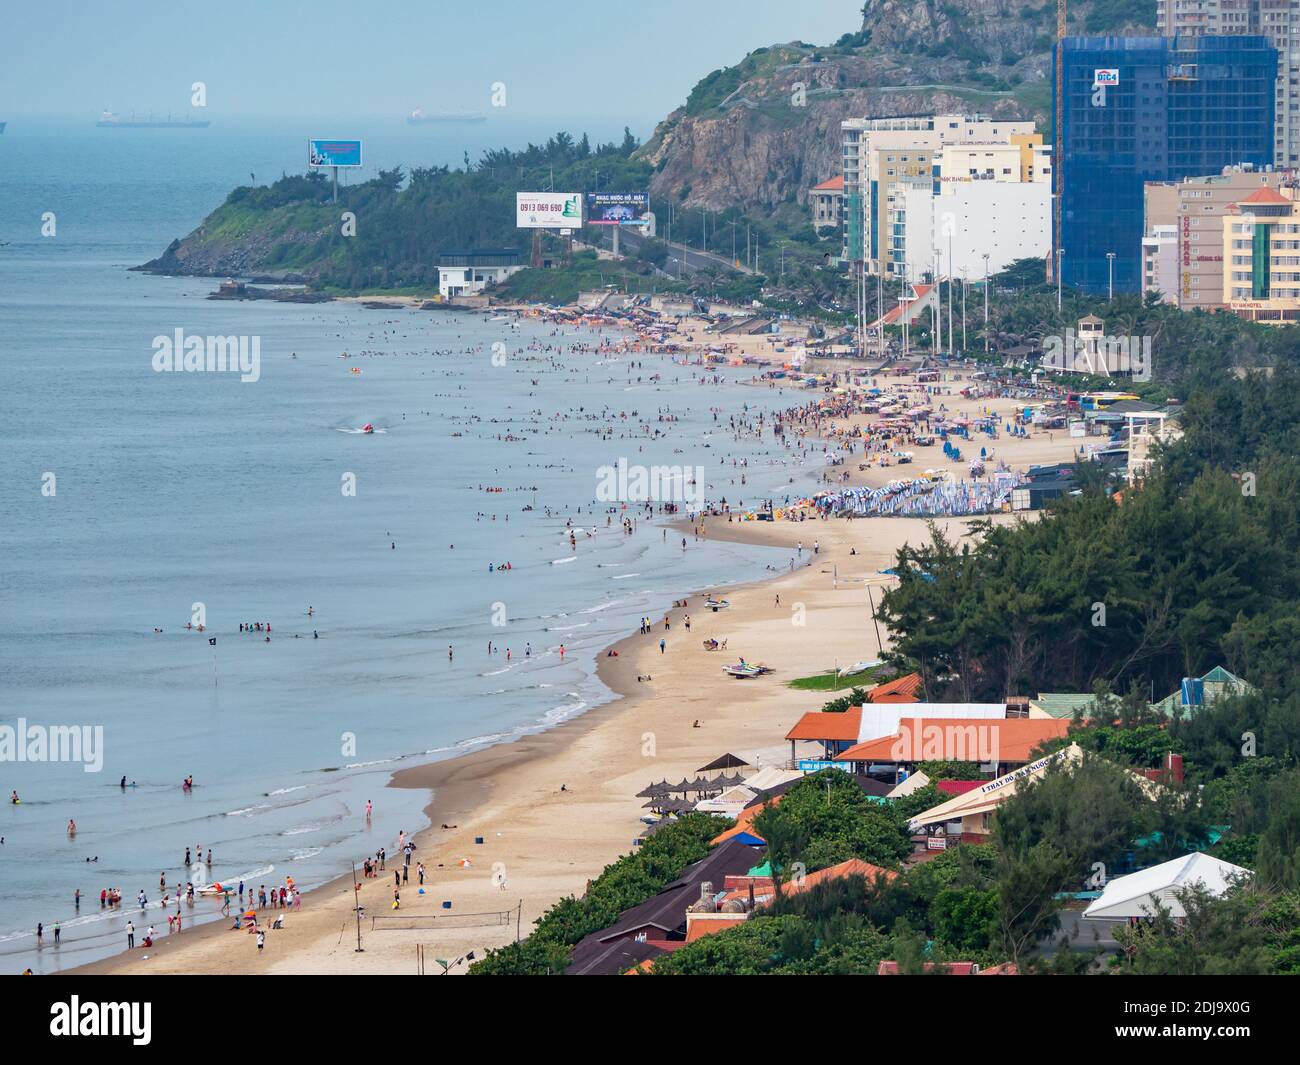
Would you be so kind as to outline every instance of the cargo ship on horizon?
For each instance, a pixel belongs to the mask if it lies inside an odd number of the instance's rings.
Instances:
[[[472,112],[443,112],[427,113],[418,108],[407,116],[406,121],[407,125],[416,125],[446,123],[470,123],[477,124],[486,122],[486,116],[480,113]]]
[[[123,118],[110,111],[104,110],[96,124],[99,128],[207,128],[210,124],[210,120],[188,117],[175,119],[169,112],[166,118],[155,118],[151,111],[147,118],[136,119],[134,112],[127,118]]]

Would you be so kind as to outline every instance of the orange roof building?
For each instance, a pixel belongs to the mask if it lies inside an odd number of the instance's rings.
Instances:
[[[863,773],[870,764],[914,764],[926,761],[974,762],[992,765],[995,777],[1006,768],[1029,762],[1032,751],[1044,742],[1067,736],[1070,720],[1049,718],[902,718],[897,733],[853,745],[835,757],[834,761],[855,763],[855,770]]]
[[[855,875],[863,876],[870,885],[879,878],[889,882],[899,877],[898,873],[858,859],[851,859],[806,875],[798,880],[793,880],[781,886],[784,894],[798,894],[808,891],[820,883]]]
[[[923,688],[923,682],[920,674],[915,672],[875,686],[869,690],[867,697],[872,704],[884,703],[908,703],[920,701]]]
[[[840,713],[814,711],[806,712],[785,736],[791,743],[791,760],[796,760],[796,742],[816,742],[822,745],[822,754],[825,759],[830,759],[858,741],[860,732],[862,708],[857,706]]]

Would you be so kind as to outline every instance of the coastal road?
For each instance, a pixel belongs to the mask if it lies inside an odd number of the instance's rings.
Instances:
[[[737,267],[730,258],[710,252],[705,252],[672,242],[668,247],[668,256],[662,271],[672,276],[691,276],[703,269],[719,269],[748,274],[755,272],[743,266]],[[632,227],[625,227],[620,233],[620,251],[635,253],[646,238]],[[602,232],[600,236],[601,247],[612,248],[612,233],[606,234]]]

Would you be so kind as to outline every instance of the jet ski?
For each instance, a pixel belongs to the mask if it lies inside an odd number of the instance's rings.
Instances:
[[[375,430],[373,424],[367,422],[362,428],[362,433],[367,434],[373,434]]]

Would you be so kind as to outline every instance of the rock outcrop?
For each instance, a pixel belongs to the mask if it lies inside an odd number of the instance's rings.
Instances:
[[[848,117],[891,116],[949,111],[1036,120],[1045,133],[1050,125],[1052,52],[1055,36],[1055,4],[1047,0],[866,0],[861,29],[824,48],[796,42],[755,50],[734,67],[720,69],[702,80],[684,106],[665,118],[640,153],[656,166],[651,193],[689,207],[770,211],[787,202],[803,203],[808,187],[841,173],[839,122]],[[1139,0],[1074,0],[1069,28],[1072,33],[1142,31],[1142,19],[1154,17],[1154,6]]]

